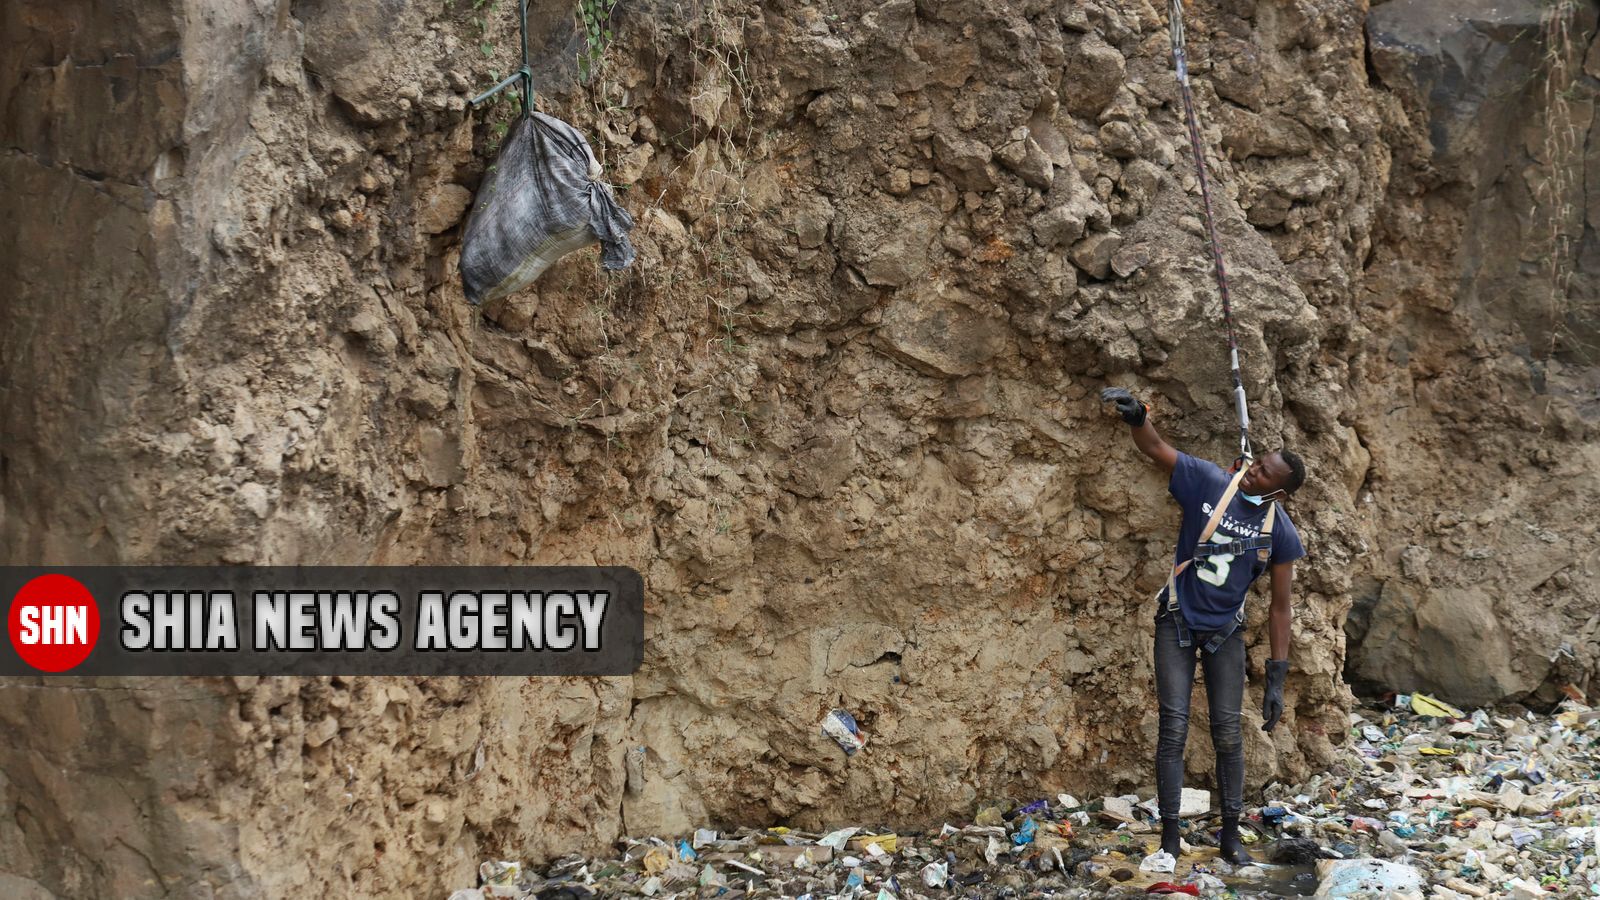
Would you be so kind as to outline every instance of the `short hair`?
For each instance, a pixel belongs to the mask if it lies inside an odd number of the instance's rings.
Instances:
[[[1306,469],[1303,461],[1299,455],[1288,449],[1280,449],[1278,453],[1290,470],[1290,474],[1283,488],[1288,494],[1292,494],[1302,486],[1306,479]]]

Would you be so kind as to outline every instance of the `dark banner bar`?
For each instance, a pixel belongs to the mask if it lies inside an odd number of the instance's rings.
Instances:
[[[75,675],[627,675],[637,671],[643,657],[643,583],[635,569],[615,567],[0,567],[0,598],[8,602],[7,639],[0,651],[0,675],[70,674]]]

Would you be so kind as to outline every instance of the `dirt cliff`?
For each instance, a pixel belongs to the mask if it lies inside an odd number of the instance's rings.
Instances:
[[[505,4],[281,0],[222,6],[143,0],[94,15],[33,1],[0,10],[3,111],[0,344],[0,544],[9,563],[611,563],[639,568],[649,597],[646,665],[634,678],[601,680],[367,679],[11,683],[0,687],[0,715],[17,739],[0,745],[0,854],[19,893],[132,896],[416,895],[463,882],[485,855],[534,857],[707,822],[914,822],[970,813],[979,798],[1150,787],[1154,733],[1148,626],[1177,523],[1163,484],[1096,400],[1107,382],[1151,397],[1159,426],[1178,447],[1221,461],[1232,452],[1226,359],[1160,6],[1144,0],[625,4],[614,12],[612,45],[584,83],[570,5],[534,6],[539,105],[584,129],[638,222],[636,267],[607,277],[590,252],[570,257],[527,292],[479,312],[465,303],[455,271],[461,220],[513,106],[468,111],[464,99],[516,65],[515,19]],[[1287,725],[1270,737],[1256,728],[1265,605],[1252,604],[1246,757],[1252,785],[1317,769],[1346,731],[1347,685],[1434,690],[1465,703],[1546,698],[1596,672],[1596,318],[1593,7],[1470,3],[1443,17],[1424,4],[1230,0],[1192,5],[1189,43],[1260,445],[1299,447],[1314,477],[1289,508],[1312,554],[1299,573]],[[846,760],[816,726],[833,705],[851,709],[872,736],[871,752]],[[1193,779],[1209,780],[1204,715],[1191,733]],[[623,755],[644,746],[643,776],[630,791]]]

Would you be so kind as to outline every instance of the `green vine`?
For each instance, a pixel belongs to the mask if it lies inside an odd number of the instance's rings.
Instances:
[[[610,17],[619,0],[578,0],[577,7],[585,42],[579,57],[579,74],[582,81],[587,82],[598,70],[604,55],[605,48],[613,36],[609,24]]]

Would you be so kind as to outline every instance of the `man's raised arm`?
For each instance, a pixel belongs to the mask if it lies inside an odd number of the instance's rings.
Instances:
[[[1139,450],[1158,464],[1169,475],[1177,464],[1178,452],[1163,440],[1149,421],[1147,405],[1135,399],[1129,390],[1110,386],[1102,391],[1102,401],[1115,403],[1118,412],[1131,428],[1132,437]]]

